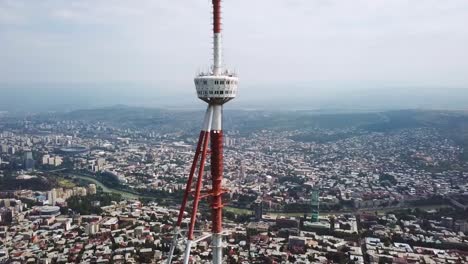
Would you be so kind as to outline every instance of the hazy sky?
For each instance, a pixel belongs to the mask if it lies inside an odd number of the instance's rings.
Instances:
[[[246,85],[291,84],[306,84],[310,82],[337,83],[353,82],[358,83],[448,86],[468,87],[468,1],[463,0],[223,0],[225,63],[240,73],[242,83]],[[103,82],[118,81],[171,83],[180,86],[192,85],[192,78],[197,70],[207,68],[211,63],[211,0],[0,0],[0,81],[5,82]]]
[[[225,64],[239,72],[241,81],[239,96],[229,107],[278,108],[343,108],[350,109],[439,108],[466,109],[468,105],[468,0],[223,0]],[[0,0],[0,110],[71,109],[119,104],[141,105],[159,107],[204,107],[204,103],[196,99],[193,78],[196,72],[211,66],[211,0]]]

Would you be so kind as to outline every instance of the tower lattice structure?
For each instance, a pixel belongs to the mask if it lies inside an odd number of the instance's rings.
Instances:
[[[206,197],[211,197],[211,236],[213,263],[221,264],[223,259],[222,252],[223,244],[222,213],[223,207],[222,194],[227,191],[222,187],[223,177],[223,105],[236,97],[238,89],[238,76],[223,66],[221,47],[222,40],[221,29],[221,0],[212,0],[213,10],[213,66],[209,72],[201,73],[196,76],[194,81],[198,98],[205,101],[208,105],[204,118],[202,129],[199,136],[194,158],[189,173],[183,198],[174,230],[173,239],[168,258],[166,263],[172,263],[175,248],[178,244],[181,233],[181,225],[184,218],[184,213],[190,198],[193,196],[189,227],[186,234],[185,249],[183,257],[183,263],[189,263],[192,244],[197,242],[207,237],[195,238],[194,233],[198,209],[200,200]],[[210,162],[211,187],[207,191],[201,192],[205,180],[205,164],[209,154]]]

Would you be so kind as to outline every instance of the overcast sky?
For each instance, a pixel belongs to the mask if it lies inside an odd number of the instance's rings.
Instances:
[[[350,83],[383,86],[402,85],[407,86],[468,87],[468,0],[223,0],[224,43],[225,61],[228,66],[238,71],[244,86],[323,83],[327,85]],[[211,0],[0,0],[0,81],[9,83],[22,82],[133,82],[168,83],[176,87],[192,87],[192,79],[197,70],[207,68],[211,63]]]

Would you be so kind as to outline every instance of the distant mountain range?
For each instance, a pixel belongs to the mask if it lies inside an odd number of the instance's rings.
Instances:
[[[430,110],[406,110],[363,112],[354,112],[340,113],[309,110],[295,111],[240,110],[226,110],[224,122],[226,131],[238,131],[246,134],[265,129],[283,131],[312,131],[311,137],[297,138],[299,140],[313,140],[313,130],[318,129],[334,129],[345,130],[350,129],[362,131],[365,133],[376,132],[384,133],[402,129],[411,129],[425,127],[438,129],[440,133],[455,141],[468,150],[468,111]],[[56,120],[81,120],[93,123],[102,122],[125,128],[136,128],[147,129],[164,132],[173,131],[185,131],[189,132],[200,128],[202,122],[203,110],[166,110],[154,108],[134,107],[119,106],[55,113],[51,113],[42,115],[44,119],[50,118]],[[353,135],[343,131],[342,135],[334,136],[326,140],[335,140]]]

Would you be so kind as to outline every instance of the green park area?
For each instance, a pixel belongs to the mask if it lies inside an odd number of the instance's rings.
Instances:
[[[71,181],[72,180],[62,178],[58,178],[57,181],[58,186],[62,188],[72,188],[76,186],[76,184]]]

